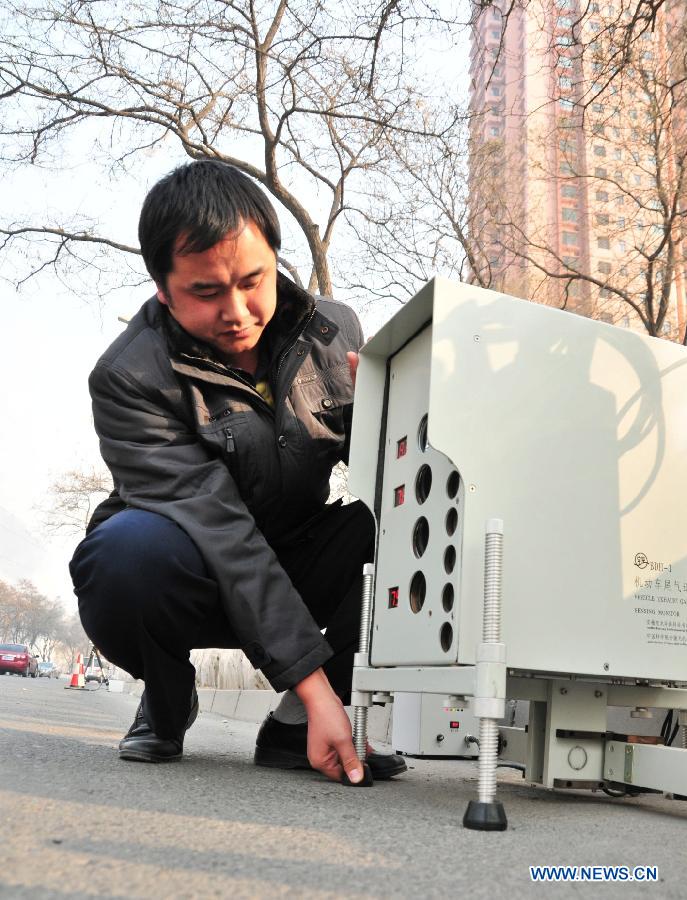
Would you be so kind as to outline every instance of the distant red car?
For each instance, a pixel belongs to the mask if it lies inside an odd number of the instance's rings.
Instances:
[[[27,645],[10,643],[6,644],[0,644],[0,674],[5,673],[15,673],[20,674],[24,677],[30,676],[36,679],[38,672],[38,667],[37,663],[38,657],[31,654]]]

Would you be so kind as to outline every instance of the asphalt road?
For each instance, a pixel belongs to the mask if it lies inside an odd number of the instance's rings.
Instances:
[[[509,831],[498,834],[469,832],[460,825],[467,800],[475,796],[476,768],[471,762],[408,760],[413,768],[401,778],[366,789],[346,789],[310,772],[284,772],[253,767],[252,748],[257,726],[202,713],[187,736],[184,760],[173,764],[151,765],[118,761],[115,746],[131,721],[137,700],[94,687],[87,691],[64,690],[64,681],[0,676],[0,897],[17,898],[310,898],[413,898],[442,897],[499,898],[587,896],[685,898],[684,864],[687,835],[687,804],[652,796],[616,801],[603,795],[556,793],[527,786],[516,771],[500,769],[500,795],[509,817]],[[660,881],[654,884],[532,884],[529,873],[530,865],[657,865]]]

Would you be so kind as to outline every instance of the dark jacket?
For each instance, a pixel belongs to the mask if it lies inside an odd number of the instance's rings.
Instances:
[[[113,476],[116,491],[94,513],[90,529],[127,505],[158,513],[176,522],[193,540],[219,590],[222,605],[242,649],[256,668],[261,668],[276,691],[291,687],[324,663],[332,652],[270,547],[324,508],[332,466],[348,456],[353,390],[345,351],[357,351],[364,340],[356,315],[347,307],[331,300],[316,300],[279,274],[277,311],[261,337],[261,347],[269,347],[269,378],[275,403],[274,411],[256,391],[251,378],[220,363],[209,347],[191,338],[155,298],[148,301],[99,360],[89,379],[95,425],[103,457]]]

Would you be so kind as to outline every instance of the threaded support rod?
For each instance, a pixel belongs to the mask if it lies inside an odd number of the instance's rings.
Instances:
[[[363,566],[362,591],[359,643],[359,653],[368,656],[369,652],[369,641],[373,598],[374,566],[368,563]],[[367,750],[368,707],[356,705],[353,708],[353,740],[357,756],[362,761],[366,760]]]

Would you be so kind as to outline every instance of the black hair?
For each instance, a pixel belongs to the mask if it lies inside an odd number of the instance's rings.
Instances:
[[[173,267],[173,252],[185,253],[202,252],[210,248],[228,234],[236,234],[249,220],[255,224],[276,254],[281,246],[281,232],[276,212],[262,190],[249,178],[231,165],[215,160],[200,160],[177,168],[157,182],[148,193],[143,204],[139,221],[138,236],[144,262],[149,273],[155,282],[165,286],[167,276]],[[176,244],[181,236],[182,244]]]

